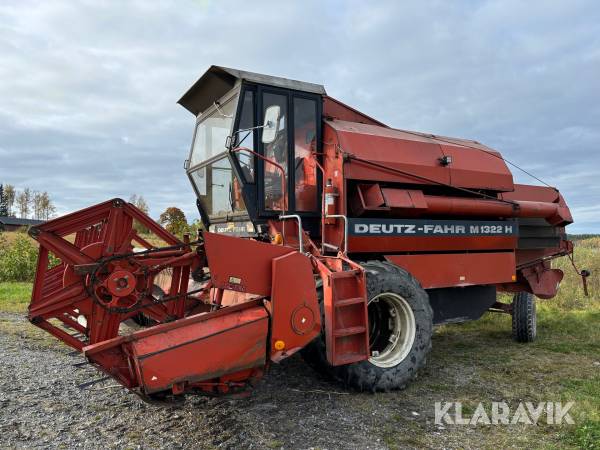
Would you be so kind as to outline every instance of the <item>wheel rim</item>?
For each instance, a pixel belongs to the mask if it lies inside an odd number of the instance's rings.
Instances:
[[[403,297],[395,293],[388,292],[380,294],[371,299],[368,304],[370,334],[369,339],[371,356],[368,360],[376,366],[384,368],[394,367],[406,358],[412,348],[416,333],[416,321],[411,307]]]

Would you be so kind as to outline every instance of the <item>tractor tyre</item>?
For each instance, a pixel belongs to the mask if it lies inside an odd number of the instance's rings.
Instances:
[[[324,331],[303,350],[303,356],[313,368],[352,388],[362,391],[386,391],[404,388],[412,379],[416,378],[418,369],[424,366],[431,346],[433,312],[427,294],[414,277],[404,270],[388,262],[370,261],[363,264],[366,273],[369,317],[369,335],[371,356],[368,360],[335,367],[329,365],[326,358],[325,338]]]
[[[513,296],[512,311],[512,336],[515,341],[525,343],[535,341],[537,331],[536,306],[535,297],[530,292],[519,292]]]

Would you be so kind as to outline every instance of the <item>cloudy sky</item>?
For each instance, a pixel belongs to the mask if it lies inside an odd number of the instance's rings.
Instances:
[[[324,84],[329,94],[393,126],[478,140],[501,151],[505,157],[561,189],[572,209],[576,221],[570,232],[600,232],[600,4],[596,1],[392,1],[268,2],[190,1],[43,1],[1,1],[0,6],[0,182],[50,192],[61,214],[113,197],[144,194],[155,217],[170,204],[181,207],[192,218],[196,217],[193,194],[182,167],[191,139],[194,118],[175,102],[212,63]],[[517,181],[530,182],[525,176],[515,172]]]

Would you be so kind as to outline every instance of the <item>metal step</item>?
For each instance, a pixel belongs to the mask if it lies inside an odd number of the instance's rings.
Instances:
[[[364,299],[361,297],[357,297],[355,298],[349,298],[337,300],[334,300],[334,307],[338,308],[352,305],[359,304],[364,302]]]
[[[361,353],[350,353],[338,356],[336,361],[337,365],[343,365],[365,360],[365,356]]]
[[[335,329],[333,333],[335,337],[339,337],[362,334],[366,332],[366,327],[362,326],[354,326],[356,327],[352,327]]]
[[[332,274],[332,278],[338,280],[336,279],[351,278],[360,275],[359,271],[355,269],[351,269],[353,270],[339,271],[341,272],[335,272]]]

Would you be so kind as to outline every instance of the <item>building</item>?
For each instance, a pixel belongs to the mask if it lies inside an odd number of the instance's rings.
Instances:
[[[40,220],[18,218],[14,217],[0,216],[0,231],[15,231],[22,227],[28,227],[38,225],[45,222]]]

